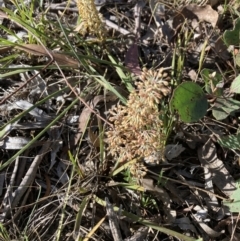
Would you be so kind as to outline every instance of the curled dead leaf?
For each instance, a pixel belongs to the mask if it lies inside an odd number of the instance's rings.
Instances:
[[[199,148],[198,151],[198,156],[201,163],[204,167],[208,168],[212,175],[212,180],[213,182],[225,195],[230,196],[236,188],[236,186],[235,182],[233,178],[229,173],[224,164],[222,160],[218,159],[216,152],[216,147],[214,143],[209,139],[205,144],[204,146]]]

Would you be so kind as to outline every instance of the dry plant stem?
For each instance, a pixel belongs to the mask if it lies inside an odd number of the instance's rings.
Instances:
[[[112,204],[109,202],[108,198],[105,198],[106,206],[106,210],[108,217],[109,221],[109,225],[113,236],[114,241],[121,241],[122,239],[121,233],[119,227],[119,222],[117,218],[116,213],[114,212]]]
[[[136,36],[138,40],[140,36],[140,31],[141,17],[141,13],[143,4],[144,4],[142,0],[139,0],[135,5],[134,10],[135,26],[134,33]]]
[[[45,197],[47,198],[49,195],[51,191],[51,181],[48,175],[45,173],[44,175],[46,183],[46,190],[44,196]]]
[[[12,191],[12,190],[14,186],[14,181],[17,175],[17,173],[19,165],[19,157],[17,157],[15,162],[14,169],[13,169],[11,177],[8,185],[7,188],[2,204],[3,206],[7,206],[7,203],[11,203],[13,198]]]
[[[19,186],[23,177],[27,161],[27,158],[24,158],[29,156],[29,148],[28,151],[27,149],[23,155],[26,157],[21,158],[21,165],[18,166],[18,174],[15,181],[15,186]]]
[[[209,117],[203,117],[206,118],[208,120],[209,120],[216,123],[221,126],[234,129],[235,130],[239,129],[235,127],[225,123],[219,121]],[[201,121],[201,123],[205,125],[205,127],[207,127],[208,128],[206,124],[205,123]],[[211,131],[212,133],[212,130]]]
[[[189,185],[201,187],[204,187],[204,184],[201,184],[197,182],[193,181],[186,181],[184,177],[180,174],[177,172],[179,171],[173,170],[173,173],[177,176],[178,180],[179,178],[181,182],[182,181]]]
[[[46,7],[48,8],[55,11],[58,10],[64,10],[66,13],[66,11],[70,12],[68,11],[73,12],[78,12],[78,10],[76,6],[76,4],[72,4],[72,2],[68,3],[64,2],[60,3],[53,4],[55,3],[51,3]],[[71,6],[68,6],[69,5]]]
[[[130,34],[131,33],[127,30],[121,27],[114,23],[109,20],[105,20],[105,22],[107,26],[112,28],[115,29],[115,30],[120,32],[121,34],[126,35]]]
[[[51,143],[52,142],[46,142],[41,149],[39,153],[35,158],[27,172],[19,187],[12,193],[12,201],[9,205],[5,207],[4,212],[0,216],[0,220],[2,221],[10,214],[10,210],[16,207],[18,204],[23,195],[24,195],[29,187],[32,183],[35,177],[38,167],[40,164],[44,156],[49,150]]]
[[[239,211],[237,218],[236,223],[233,228],[232,231],[231,237],[230,241],[234,240],[234,236],[238,223],[240,217],[240,213]]]
[[[92,237],[99,227],[104,225],[104,222],[106,218],[106,216],[104,216],[92,229],[88,234],[83,240],[84,241],[89,241]],[[76,239],[74,240],[78,240],[80,239]]]

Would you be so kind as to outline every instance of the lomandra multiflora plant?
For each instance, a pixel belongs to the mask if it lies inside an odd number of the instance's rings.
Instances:
[[[126,106],[119,104],[111,109],[109,119],[113,124],[113,128],[106,132],[107,137],[106,141],[108,145],[108,153],[110,154],[120,162],[124,163],[135,158],[144,158],[158,153],[159,159],[163,156],[166,138],[163,128],[163,123],[160,117],[163,111],[159,108],[161,100],[170,93],[170,89],[168,81],[166,79],[167,75],[163,73],[163,69],[159,69],[158,71],[143,69],[142,75],[136,84],[136,88],[130,93]]]
[[[81,19],[81,23],[79,27],[78,26],[79,31],[82,35],[86,35],[87,33],[91,35],[97,36],[100,40],[104,40],[106,37],[106,30],[104,24],[103,24],[101,16],[97,10],[95,5],[94,0],[77,0],[77,5],[79,13]]]

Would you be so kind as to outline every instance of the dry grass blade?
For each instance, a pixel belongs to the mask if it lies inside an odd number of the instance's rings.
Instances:
[[[0,47],[0,54],[2,54],[6,53],[15,47],[12,46],[8,46],[10,47]]]
[[[88,241],[99,228],[103,223],[105,221],[106,217],[107,216],[104,217],[100,220],[99,221],[92,229],[88,234],[83,240],[84,241]]]
[[[25,193],[26,191],[31,185],[34,179],[38,168],[44,156],[45,155],[46,155],[49,150],[51,143],[52,142],[46,142],[41,149],[34,159],[30,167],[22,181],[18,188],[12,193],[11,194],[12,199],[10,204],[9,202],[8,204],[10,198],[6,197],[5,208],[4,206],[4,211],[1,215],[1,221],[4,221],[6,217],[7,219],[8,217],[11,209],[14,209],[19,202],[22,197]]]
[[[78,239],[77,238],[79,235],[81,227],[82,220],[84,213],[85,209],[86,210],[88,203],[90,199],[89,195],[88,197],[87,195],[83,200],[79,207],[78,214],[77,212],[76,221],[74,227],[73,235],[74,239]]]
[[[50,58],[49,54],[50,53],[59,66],[64,66],[74,68],[79,68],[79,62],[71,57],[65,54],[61,53],[57,53],[51,50],[49,50],[49,53],[48,53],[45,48],[40,45],[34,44],[22,44],[24,45],[19,45],[14,48],[24,51],[30,54],[38,56],[46,56]]]

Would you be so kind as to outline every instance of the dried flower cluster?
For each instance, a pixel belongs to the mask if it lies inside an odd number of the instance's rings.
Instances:
[[[144,69],[139,82],[136,83],[136,89],[131,92],[126,106],[120,105],[120,104],[110,110],[110,116],[109,120],[113,123],[114,127],[106,133],[107,136],[106,141],[108,144],[108,150],[111,155],[118,158],[120,162],[125,162],[134,158],[145,157],[151,156],[154,153],[160,153],[160,157],[163,154],[166,138],[163,132],[163,124],[160,118],[161,111],[159,109],[159,104],[161,99],[170,93],[170,89],[168,86],[168,81],[164,80],[166,76],[161,69],[157,71],[149,70]]]
[[[103,23],[102,23],[100,14],[98,12],[95,5],[94,0],[77,0],[77,5],[80,17],[81,17],[81,25],[79,30],[82,35],[86,35],[86,33],[97,36],[100,40],[104,40],[106,36],[106,30]]]

